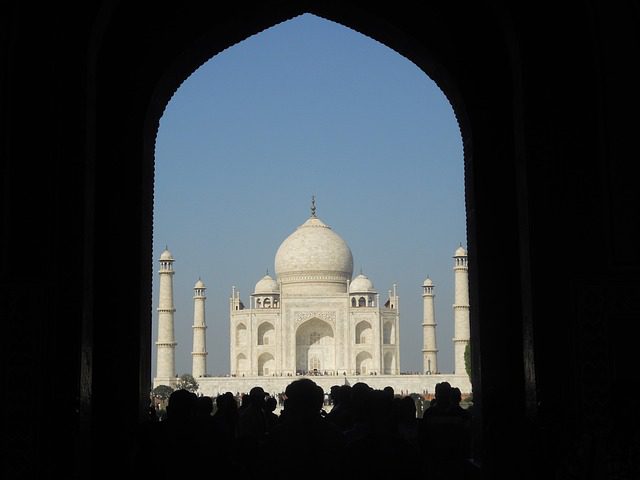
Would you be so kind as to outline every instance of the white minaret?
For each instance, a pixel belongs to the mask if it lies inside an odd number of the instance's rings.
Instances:
[[[158,338],[156,343],[157,349],[157,373],[154,382],[154,386],[163,385],[173,386],[177,383],[175,367],[175,351],[176,345],[174,331],[174,315],[175,311],[173,297],[173,278],[174,274],[173,265],[174,259],[169,251],[166,247],[160,258],[160,267],[159,274],[160,278],[159,287],[158,324]]]
[[[434,298],[434,285],[432,279],[428,278],[423,282],[423,351],[423,372],[427,374],[433,374],[438,373],[437,364],[436,325],[435,319]]]
[[[466,250],[461,246],[455,251],[454,258],[455,296],[455,302],[453,306],[454,314],[454,359],[455,363],[454,370],[454,374],[459,375],[466,375],[464,356],[465,349],[469,342],[470,337],[469,316],[469,308],[468,263]]]
[[[195,378],[206,376],[206,359],[207,355],[206,346],[206,333],[205,310],[205,302],[206,298],[205,293],[206,288],[204,283],[199,278],[194,287],[194,312],[193,335],[192,368],[192,376]]]

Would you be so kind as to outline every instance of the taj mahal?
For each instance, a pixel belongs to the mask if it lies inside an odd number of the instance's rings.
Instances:
[[[348,244],[328,225],[317,216],[313,200],[310,217],[282,242],[275,255],[275,279],[268,274],[258,280],[246,306],[234,286],[229,301],[230,375],[214,377],[207,374],[206,325],[205,314],[206,286],[200,278],[194,285],[194,306],[192,360],[192,374],[199,384],[199,393],[213,397],[226,391],[247,392],[257,384],[269,392],[283,392],[286,386],[297,377],[310,376],[326,391],[333,385],[363,381],[374,388],[392,387],[399,392],[433,392],[437,383],[447,381],[465,393],[471,393],[471,385],[464,364],[464,352],[469,340],[469,304],[467,251],[460,245],[453,255],[453,273],[455,284],[455,302],[453,306],[454,336],[454,374],[439,374],[434,299],[434,282],[428,277],[422,286],[423,308],[423,372],[415,375],[400,374],[399,297],[394,284],[382,301],[370,278],[361,273],[353,277],[353,256]],[[176,385],[175,351],[173,290],[174,258],[166,248],[160,256],[158,308],[157,369],[152,385]]]

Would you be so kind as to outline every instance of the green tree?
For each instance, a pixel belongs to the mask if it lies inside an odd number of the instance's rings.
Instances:
[[[159,385],[153,389],[151,393],[153,397],[159,400],[164,401],[168,400],[169,397],[174,390],[169,386],[165,385]]]
[[[153,389],[152,388],[151,395],[153,404],[157,411],[159,418],[164,418],[165,414],[166,405],[171,394],[174,391],[172,387],[165,385],[159,385]]]
[[[464,359],[465,369],[467,374],[471,379],[471,347],[470,343],[467,343],[467,344],[464,351]]]
[[[195,379],[191,374],[185,373],[180,376],[178,382],[177,389],[184,389],[194,393],[199,389],[199,385]]]

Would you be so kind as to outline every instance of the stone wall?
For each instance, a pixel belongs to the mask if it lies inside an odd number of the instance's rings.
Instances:
[[[333,385],[341,385],[347,382],[352,385],[358,382],[363,382],[376,389],[382,389],[387,386],[393,387],[396,393],[434,393],[436,384],[445,381],[449,382],[452,386],[460,388],[463,395],[469,394],[473,391],[467,375],[376,375],[354,376],[310,376],[310,378],[328,392]],[[200,387],[198,393],[214,397],[227,391],[234,393],[245,393],[255,386],[261,386],[267,393],[274,394],[284,392],[287,385],[297,379],[305,377],[300,376],[294,377],[274,377],[253,376],[249,377],[202,377],[197,379]]]

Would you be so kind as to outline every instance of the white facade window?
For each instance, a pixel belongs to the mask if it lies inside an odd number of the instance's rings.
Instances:
[[[393,340],[393,326],[391,322],[386,322],[383,327],[383,344],[390,344],[394,343]]]
[[[319,371],[321,367],[321,363],[319,358],[316,356],[314,356],[310,358],[309,363],[309,369],[312,371],[317,370]]]
[[[236,344],[239,345],[246,345],[247,339],[247,330],[244,324],[239,324],[236,329]]]

